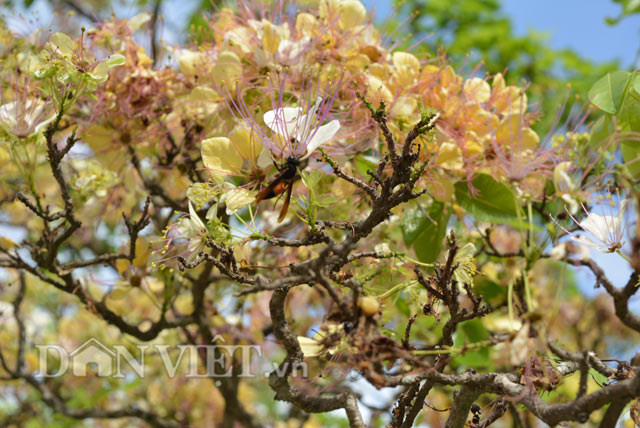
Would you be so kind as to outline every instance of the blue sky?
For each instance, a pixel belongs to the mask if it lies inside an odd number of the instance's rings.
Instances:
[[[547,34],[549,46],[556,48],[572,48],[586,58],[599,61],[619,59],[624,67],[630,67],[640,46],[640,16],[627,17],[615,26],[610,26],[605,23],[605,17],[617,17],[622,7],[609,0],[502,0],[503,8],[507,15],[512,18],[514,29],[517,35],[524,35],[530,30]],[[376,8],[376,18],[384,18],[392,15],[393,11],[391,0],[363,0],[368,9]]]
[[[517,35],[524,35],[530,30],[547,34],[549,45],[555,48],[572,48],[586,58],[598,61],[619,59],[624,67],[630,67],[640,46],[640,15],[626,18],[615,26],[610,26],[605,23],[605,17],[616,17],[622,8],[611,0],[502,0],[503,10],[512,20]],[[165,26],[169,31],[181,28],[200,0],[167,0],[164,4]],[[362,0],[369,10],[376,9],[376,19],[383,19],[393,14],[392,0]],[[47,22],[52,10],[47,1],[35,0],[33,9],[39,10],[43,23]],[[119,5],[115,10],[117,14],[125,17],[132,15],[135,8]],[[1,12],[8,9],[0,7]],[[172,41],[173,37],[167,37]]]

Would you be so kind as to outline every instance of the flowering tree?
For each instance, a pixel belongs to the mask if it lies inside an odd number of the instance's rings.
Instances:
[[[236,10],[222,9],[210,16],[197,42],[182,47],[166,46],[167,64],[153,60],[138,41],[152,17],[144,13],[128,20],[113,18],[72,35],[20,36],[0,26],[2,66],[0,96],[1,334],[0,363],[2,426],[152,426],[157,427],[366,426],[410,427],[419,424],[451,427],[534,426],[576,422],[605,428],[640,421],[640,363],[632,351],[640,336],[640,318],[632,309],[640,268],[640,232],[632,223],[640,200],[638,126],[640,78],[621,70],[602,77],[589,91],[590,106],[577,106],[545,137],[531,129],[539,118],[562,115],[529,108],[525,88],[509,85],[502,74],[483,75],[481,67],[464,77],[441,56],[423,56],[394,47],[376,30],[359,0],[322,0],[314,6],[241,3]],[[98,360],[86,370],[78,356],[86,343],[102,345],[101,355],[127,356],[114,375]],[[626,284],[615,285],[592,256],[598,251],[627,265],[631,273]],[[589,272],[603,292],[589,300],[578,290],[571,266]],[[585,123],[596,112],[598,122]]]

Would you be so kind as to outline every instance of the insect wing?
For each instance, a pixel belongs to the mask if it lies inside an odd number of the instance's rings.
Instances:
[[[277,187],[281,184],[284,179],[284,172],[277,175],[270,184],[259,192],[255,199],[256,204],[264,199],[268,199],[276,195],[275,191]],[[270,196],[271,192],[274,194]]]
[[[284,219],[287,213],[289,206],[292,193],[293,183],[294,185],[294,180],[291,180],[287,182],[286,194],[282,208],[278,218],[278,222],[282,222]]]

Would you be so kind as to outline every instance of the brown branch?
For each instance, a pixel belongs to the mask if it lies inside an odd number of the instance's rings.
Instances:
[[[603,270],[592,260],[578,260],[570,259],[566,261],[575,266],[585,266],[589,268],[595,276],[597,283],[603,286],[609,295],[613,298],[615,310],[617,316],[624,325],[640,333],[640,317],[630,312],[628,305],[630,299],[638,290],[639,276],[638,272],[633,272],[624,288],[618,289],[608,280]]]
[[[423,409],[426,398],[430,391],[433,386],[432,382],[427,381],[423,383],[416,395],[414,402],[406,416],[401,428],[411,428],[413,425],[413,423],[421,410]]]
[[[88,19],[93,22],[96,22],[100,20],[98,16],[95,13],[87,11],[83,8],[78,5],[75,1],[69,0],[63,0],[62,3],[80,15]]]
[[[357,400],[352,393],[325,394],[321,396],[309,396],[291,386],[288,379],[294,369],[303,363],[303,354],[297,339],[291,330],[286,320],[284,308],[289,287],[273,291],[269,306],[273,326],[273,333],[278,340],[285,348],[287,355],[279,367],[269,375],[269,384],[276,393],[275,400],[290,402],[308,413],[322,413],[344,408],[351,428],[364,428],[365,426],[358,408]]]
[[[463,428],[467,419],[471,407],[481,393],[481,391],[475,388],[464,385],[460,387],[460,389],[454,392],[453,402],[449,416],[445,424],[445,428]]]
[[[505,398],[500,397],[496,401],[492,409],[485,419],[479,424],[477,428],[486,428],[502,417],[507,411],[507,404]]]
[[[157,33],[157,25],[160,12],[161,8],[162,0],[156,0],[154,4],[153,10],[150,22],[151,33],[150,37],[151,49],[153,64],[154,65],[157,63],[159,55],[158,56]]]

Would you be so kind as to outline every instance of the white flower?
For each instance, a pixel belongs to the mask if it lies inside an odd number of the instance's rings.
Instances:
[[[573,195],[576,190],[576,185],[569,174],[572,164],[571,162],[561,162],[554,168],[553,175],[553,181],[556,192],[560,195],[560,197],[569,207],[569,212],[575,215],[579,209],[579,205]]]
[[[302,153],[295,153],[306,149],[306,154],[301,158],[303,159],[307,157],[323,144],[328,141],[336,134],[340,127],[340,123],[337,119],[321,126],[320,122],[326,115],[326,107],[322,105],[322,98],[318,97],[313,105],[312,104],[305,115],[303,107],[282,107],[266,112],[263,117],[265,124],[276,134],[282,138],[284,147],[295,145],[289,151],[298,155],[302,155]]]
[[[181,236],[187,239],[187,253],[189,258],[198,253],[204,248],[204,242],[203,238],[207,233],[207,228],[197,214],[190,201],[189,202],[189,216],[182,217],[177,224],[177,229]]]
[[[609,215],[601,215],[593,213],[588,213],[588,217],[579,223],[574,219],[584,231],[588,232],[592,236],[572,236],[572,239],[580,243],[599,250],[603,252],[614,252],[623,246],[622,240],[624,237],[626,226],[624,219],[624,215],[629,201],[624,198],[620,203],[617,216]]]
[[[289,40],[282,40],[279,44],[277,51],[277,57],[280,64],[285,65],[292,65],[298,60],[300,55],[311,45],[311,39],[308,37],[303,37],[299,42],[293,42]]]
[[[44,101],[32,98],[24,100],[7,103],[0,106],[0,127],[4,128],[7,132],[20,138],[24,138],[38,133],[44,129],[49,123],[55,119],[55,113],[47,105]]]
[[[206,233],[207,229],[205,225],[201,220],[197,214],[190,201],[189,202],[189,216],[186,216],[180,219],[178,226],[178,230],[183,237],[190,239],[203,236],[202,234]]]
[[[249,205],[255,201],[256,192],[247,189],[241,188],[236,187],[226,191],[220,198],[220,203],[225,203],[227,215],[234,215],[236,211],[237,211]]]
[[[579,208],[579,204],[578,203],[571,195],[567,194],[563,194],[562,193],[561,198],[569,207],[569,212],[572,214],[576,214]]]

